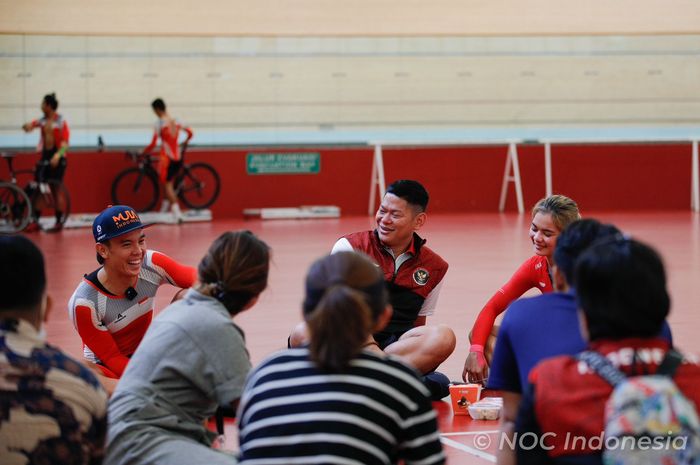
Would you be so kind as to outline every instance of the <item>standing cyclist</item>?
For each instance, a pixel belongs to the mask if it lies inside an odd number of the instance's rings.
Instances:
[[[160,156],[160,180],[165,184],[165,199],[161,207],[161,211],[166,211],[170,207],[176,221],[181,221],[182,217],[174,187],[174,178],[181,168],[183,163],[182,156],[193,133],[189,127],[182,125],[167,113],[165,102],[160,98],[156,98],[151,105],[153,110],[159,118],[150,144],[143,151],[144,155],[151,152],[156,147],[159,137],[161,141]],[[187,136],[183,143],[182,152],[178,143],[180,130],[185,132]]]
[[[57,112],[58,104],[55,93],[44,96],[41,106],[43,117],[24,124],[22,127],[25,132],[30,132],[37,128],[41,128],[41,134],[38,149],[41,154],[41,158],[36,167],[35,176],[36,183],[42,183],[52,180],[62,182],[67,164],[66,155],[69,143],[69,130],[67,121]],[[64,216],[60,206],[57,202],[55,211],[56,221],[55,226],[48,231],[53,232],[61,230],[63,223],[60,219]],[[40,209],[35,206],[34,212],[35,230],[38,229],[38,219],[40,215]],[[58,193],[52,191],[55,199]],[[31,186],[30,189],[36,189],[38,186]]]

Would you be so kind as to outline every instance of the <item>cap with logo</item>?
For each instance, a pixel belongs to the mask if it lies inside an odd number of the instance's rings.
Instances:
[[[150,226],[142,223],[139,216],[133,208],[125,205],[111,206],[104,210],[97,216],[93,222],[93,234],[96,242],[103,242],[127,233]]]

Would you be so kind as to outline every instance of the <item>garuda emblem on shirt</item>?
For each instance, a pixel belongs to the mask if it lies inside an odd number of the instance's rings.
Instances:
[[[429,279],[429,275],[428,271],[422,268],[419,268],[414,271],[413,276],[414,281],[421,286],[426,284],[427,283]]]

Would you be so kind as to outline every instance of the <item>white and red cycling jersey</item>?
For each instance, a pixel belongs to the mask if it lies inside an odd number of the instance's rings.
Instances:
[[[161,141],[160,156],[165,157],[171,161],[179,161],[181,158],[181,153],[179,143],[178,144],[180,131],[184,131],[187,135],[185,142],[186,143],[192,138],[193,134],[192,130],[188,127],[182,125],[174,119],[165,118],[161,118],[156,125],[152,139],[149,145],[144,149],[144,153],[150,153],[156,147],[159,137]]]
[[[41,153],[50,150],[59,150],[65,142],[66,146],[69,142],[70,133],[67,121],[59,114],[56,113],[50,118],[45,116],[30,122],[31,128],[41,128],[41,134],[37,150]]]
[[[130,299],[123,295],[115,295],[106,290],[97,279],[97,270],[83,278],[69,301],[69,313],[74,325],[83,341],[85,358],[100,365],[106,375],[117,378],[121,376],[131,356],[137,348],[152,320],[154,307],[154,297],[158,288],[166,283],[183,288],[190,288],[196,281],[196,268],[182,265],[165,255],[156,251],[147,250],[135,287],[136,296]]]

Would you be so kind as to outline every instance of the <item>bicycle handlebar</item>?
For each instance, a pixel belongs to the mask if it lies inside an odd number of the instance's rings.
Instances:
[[[160,160],[160,156],[156,155],[152,153],[145,153],[133,150],[127,150],[125,153],[125,158],[129,159],[135,163],[138,163],[142,161],[146,163],[150,163],[155,162]],[[181,160],[183,160],[189,144],[183,143],[181,153]]]

